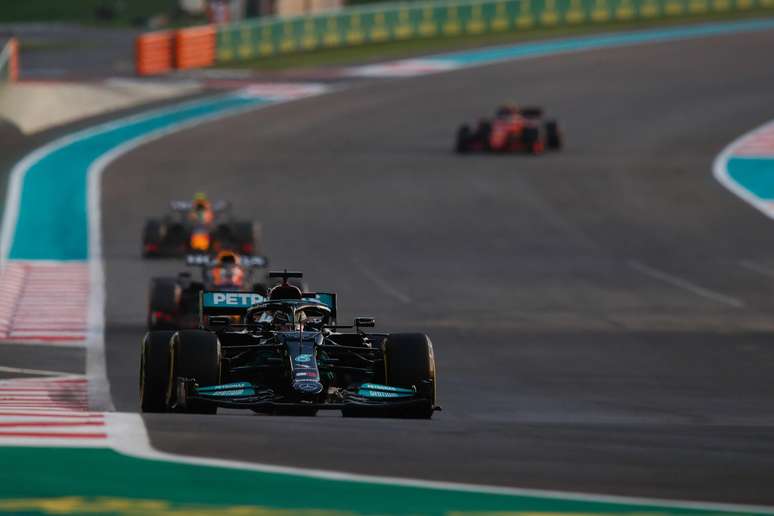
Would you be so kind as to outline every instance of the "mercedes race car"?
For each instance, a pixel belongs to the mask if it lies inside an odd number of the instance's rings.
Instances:
[[[231,291],[242,291],[251,290],[263,294],[267,293],[268,280],[266,274],[267,259],[262,256],[241,256],[229,251],[223,251],[214,257],[203,255],[190,255],[186,257],[186,264],[190,267],[199,267],[201,271],[200,280],[193,280],[190,271],[183,272],[174,277],[156,277],[151,279],[148,304],[147,325],[149,330],[174,330],[184,328],[196,328],[199,323],[199,293],[206,290]]]
[[[340,410],[344,416],[362,416],[430,418],[436,409],[436,370],[431,340],[423,333],[377,333],[364,330],[374,326],[374,318],[357,317],[352,325],[337,325],[336,295],[331,293],[306,293],[288,283],[289,278],[300,278],[301,273],[269,273],[284,280],[266,295],[248,292],[204,292],[200,293],[201,317],[199,330],[151,331],[142,340],[140,371],[140,404],[143,412],[176,412],[214,414],[218,408],[250,409],[259,413],[313,416],[320,410]]]
[[[562,145],[562,137],[557,122],[553,120],[544,119],[542,109],[533,107],[525,108],[519,108],[512,106],[504,106],[499,109],[493,119],[482,119],[474,129],[469,125],[463,125],[458,129],[455,146],[455,150],[459,153],[465,153],[481,151],[502,152],[524,152],[537,155],[547,150],[559,150]]]
[[[171,201],[170,206],[170,213],[159,219],[155,218],[146,221],[142,237],[142,252],[144,257],[182,256],[191,253],[211,254],[224,250],[231,250],[248,255],[260,252],[260,226],[252,222],[235,220],[231,216],[229,203],[223,201],[211,202],[202,194],[197,194],[193,201]]]

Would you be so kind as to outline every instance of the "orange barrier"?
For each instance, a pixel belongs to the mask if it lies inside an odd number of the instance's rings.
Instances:
[[[215,63],[216,33],[214,26],[210,25],[208,26],[196,27],[177,30],[175,36],[175,67],[179,69],[186,69],[210,66]]]
[[[9,81],[14,82],[18,80],[19,72],[19,60],[18,53],[19,47],[17,38],[11,38],[8,43],[10,52],[9,57],[8,67],[9,71]]]
[[[170,71],[173,66],[173,45],[174,33],[169,31],[161,31],[139,35],[136,40],[136,73],[141,76],[162,74]]]

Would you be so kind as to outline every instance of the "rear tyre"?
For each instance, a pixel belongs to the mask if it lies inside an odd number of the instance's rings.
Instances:
[[[254,223],[250,222],[238,222],[233,224],[231,231],[233,239],[233,245],[235,250],[244,255],[248,255],[257,254],[260,246],[260,242],[255,241]]]
[[[140,408],[142,412],[152,413],[167,412],[166,395],[169,382],[170,360],[170,340],[174,332],[170,331],[147,332],[143,339],[141,346],[139,385]]]
[[[467,125],[462,125],[458,130],[456,138],[455,149],[456,152],[462,154],[469,152],[469,142],[472,136],[471,128]]]
[[[525,127],[521,133],[521,138],[525,149],[531,154],[539,154],[542,147],[540,144],[540,132],[537,127]]]
[[[436,371],[432,343],[427,335],[417,333],[415,334],[393,334],[388,336],[383,343],[383,347],[385,358],[385,375],[387,385],[410,388],[415,388],[420,397],[427,403],[425,405],[401,411],[397,416],[404,417],[428,419],[432,417],[436,401]]]
[[[146,221],[143,231],[142,240],[142,256],[146,258],[153,257],[157,257],[161,255],[161,248],[163,240],[163,226],[159,220],[152,219]]]
[[[545,123],[546,139],[546,144],[547,148],[554,150],[559,150],[562,146],[562,140],[560,132],[558,126],[557,122],[552,120]]]
[[[184,407],[179,406],[182,400],[176,400],[177,378],[194,379],[198,386],[209,386],[221,384],[221,348],[219,340],[215,334],[201,330],[182,330],[175,333],[171,339],[171,362],[170,366],[171,374],[167,390],[167,405],[171,407],[177,404],[179,409],[186,413],[213,414],[217,413],[217,406],[204,402],[193,400],[187,401]]]
[[[152,278],[150,286],[150,290],[147,320],[147,326],[149,330],[173,330],[177,329],[177,317],[181,292],[177,280],[173,278]]]

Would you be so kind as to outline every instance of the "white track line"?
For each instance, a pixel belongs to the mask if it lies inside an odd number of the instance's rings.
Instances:
[[[405,304],[409,304],[413,301],[410,297],[396,289],[386,280],[382,278],[375,272],[364,264],[359,258],[353,257],[352,260],[353,264],[360,270],[360,272],[385,293],[401,302]]]
[[[747,260],[743,260],[738,263],[743,268],[755,272],[771,279],[774,279],[774,270],[768,268]]]
[[[723,304],[736,308],[740,308],[744,307],[744,302],[736,298],[702,287],[682,278],[667,273],[659,270],[635,260],[629,260],[628,265],[635,270],[645,275],[690,292],[698,296]]]
[[[34,369],[22,368],[9,367],[5,366],[0,366],[0,372],[19,374],[35,375],[44,376],[76,376],[72,373],[55,371]]]

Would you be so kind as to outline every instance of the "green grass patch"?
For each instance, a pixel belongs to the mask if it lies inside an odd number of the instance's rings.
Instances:
[[[270,56],[241,61],[233,61],[220,64],[219,68],[246,68],[266,71],[296,68],[311,68],[360,64],[444,52],[494,45],[499,45],[534,40],[582,35],[624,30],[631,30],[715,21],[765,17],[774,15],[774,9],[755,9],[742,12],[672,17],[668,19],[602,23],[572,27],[542,28],[476,35],[446,36],[367,44],[357,46],[323,49]]]

